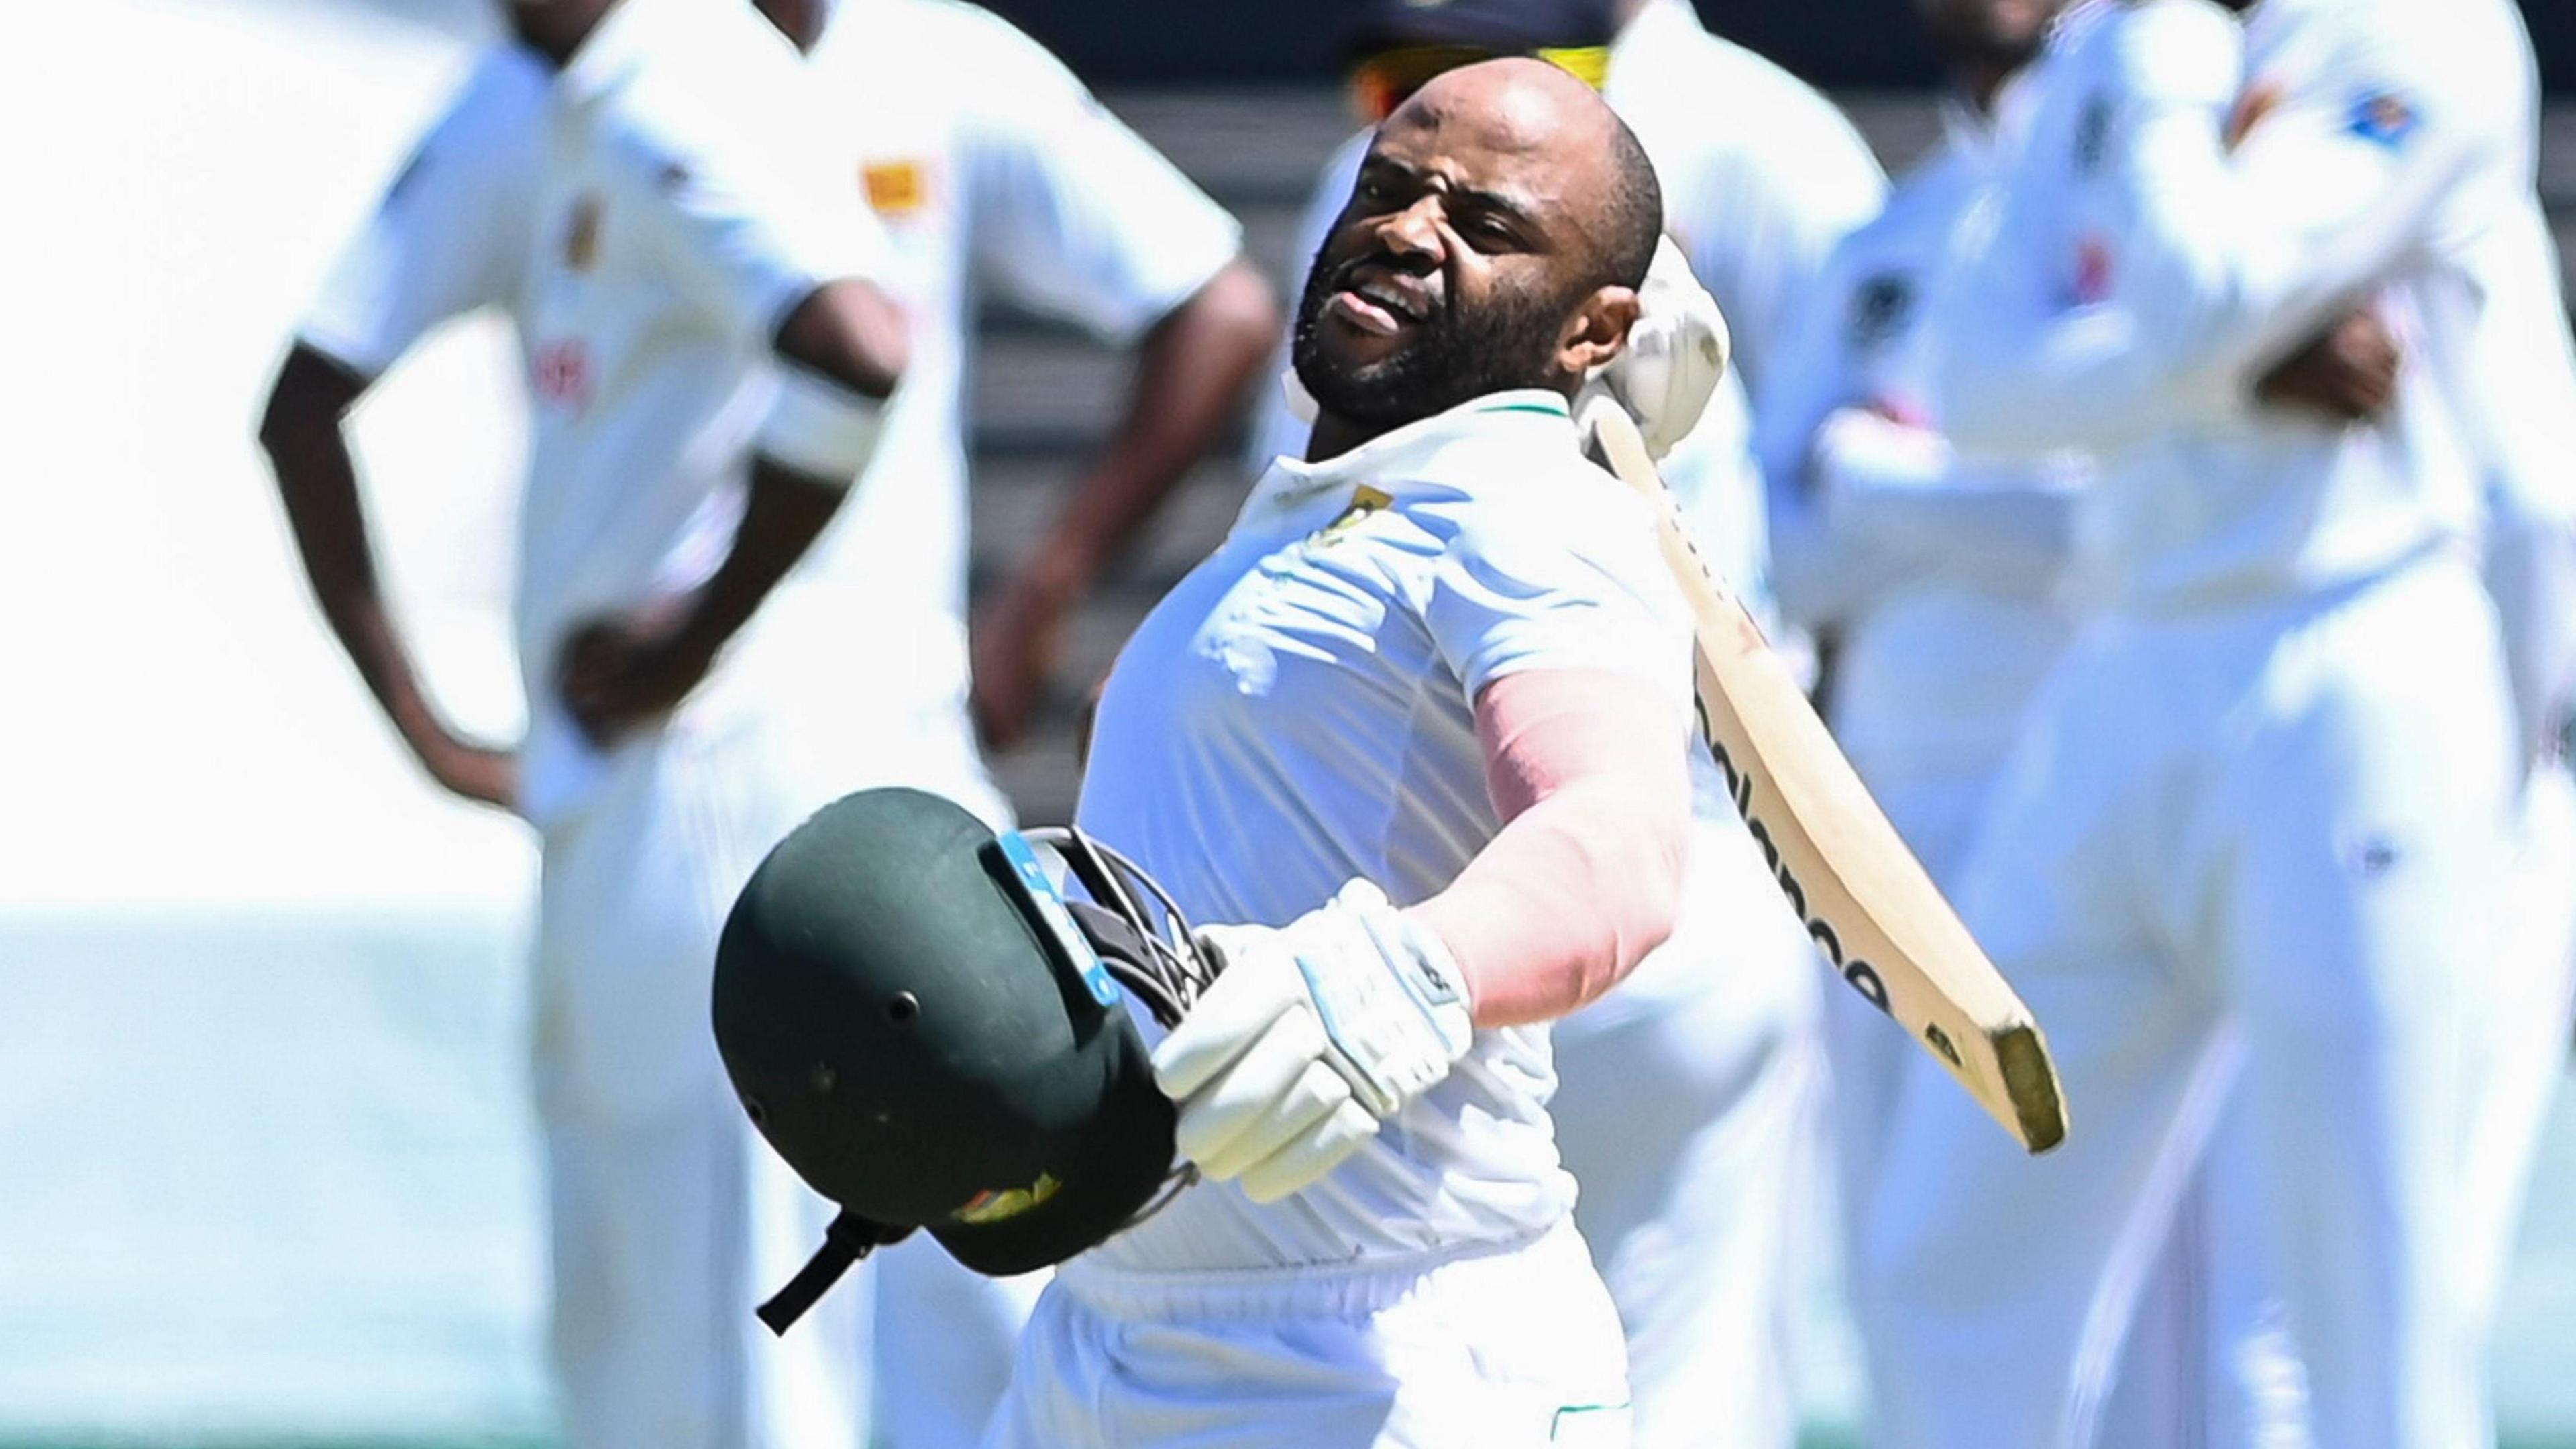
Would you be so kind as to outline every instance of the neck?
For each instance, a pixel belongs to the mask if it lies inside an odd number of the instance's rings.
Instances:
[[[1358,423],[1325,410],[1319,413],[1311,433],[1305,460],[1310,463],[1320,463],[1342,455],[1390,431],[1390,427]]]
[[[511,10],[512,27],[520,39],[549,58],[558,69],[567,63],[618,0],[554,0],[542,5],[514,5]]]
[[[1981,118],[1992,119],[2002,90],[2020,70],[2020,66],[1996,62],[1961,62],[1953,67],[1951,79],[1957,91]]]

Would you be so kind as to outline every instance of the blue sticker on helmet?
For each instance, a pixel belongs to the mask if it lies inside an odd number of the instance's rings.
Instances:
[[[1001,850],[1017,876],[1041,923],[1076,967],[1094,1001],[1103,1006],[1115,1005],[1123,998],[1095,948],[1073,920],[1060,893],[1032,846],[1018,832],[1004,831],[996,837]]]

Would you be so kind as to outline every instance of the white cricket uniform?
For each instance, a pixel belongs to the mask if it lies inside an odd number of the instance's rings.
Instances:
[[[1685,910],[1671,941],[1604,998],[1557,1025],[1553,1038],[1562,1081],[1552,1109],[1564,1158],[1583,1186],[1576,1217],[1618,1305],[1628,1337],[1638,1445],[1786,1446],[1797,1432],[1792,1309],[1805,1277],[1824,1159],[1820,960],[1773,884],[1712,767],[1695,761],[1696,816]],[[1735,362],[1699,425],[1662,465],[1704,554],[1766,625],[1773,619],[1762,484],[1751,453],[1747,378],[1758,386],[1836,242],[1878,212],[1885,180],[1863,140],[1830,101],[1762,57],[1707,32],[1684,0],[1649,0],[1613,43],[1603,95],[1640,136],[1665,191],[1667,226],[1731,323]],[[1370,136],[1353,136],[1326,164],[1301,222],[1299,260],[1311,260],[1349,196]],[[1253,466],[1304,455],[1308,426],[1275,397],[1253,428]]]
[[[2438,261],[2412,279],[2416,330],[2409,340],[2455,419],[2478,476],[2490,529],[2520,518],[2576,536],[2576,358],[2571,359],[2557,251],[2535,188],[2539,101],[2535,58],[2518,13],[2500,0],[2440,5],[2441,25],[2459,64],[2422,70],[2414,79],[2471,88],[2469,96],[2399,93],[2368,59],[2372,8],[2293,3],[2262,6],[2248,18],[2248,64],[2253,79],[2340,99],[2350,117],[2387,100],[2472,119],[2489,129],[2480,163],[2444,198],[2428,245]],[[2576,834],[2576,804],[2563,763],[2544,766],[2525,795],[2519,871],[2509,897],[2519,938],[2505,948],[2512,969],[2482,971],[2456,989],[2489,997],[2479,1008],[2489,1025],[2474,1077],[2460,1199],[2474,1224],[2462,1228],[2465,1313],[2482,1334],[2522,1209],[2533,1150],[2563,1059],[2570,993],[2576,990]],[[2238,1205],[2191,1202],[2142,1310],[2104,1421],[2104,1445],[2255,1444],[2307,1433],[2296,1355]],[[2513,678],[2526,728],[2564,710],[2567,683],[2541,666],[2576,621],[2548,616],[2562,601],[2506,591],[2495,593],[2510,662],[2530,660]],[[2222,1149],[2243,1154],[2248,1131],[2223,1123]],[[2200,1183],[2199,1195],[2236,1190],[2224,1180]],[[2163,1366],[2137,1362],[2141,1353],[2167,1356]]]
[[[2355,295],[2374,295],[2401,329],[2413,326],[2430,199],[2454,178],[2461,120],[2378,103],[2450,59],[2438,34],[2394,29],[2303,80],[2234,158],[2221,134],[2244,81],[2244,38],[2231,14],[2201,0],[2084,5],[2064,19],[1990,245],[1936,288],[1931,329],[1936,418],[1965,447],[2003,451],[2082,445],[2096,454],[2109,608],[2047,682],[1968,867],[1961,913],[2046,1026],[2079,1124],[2063,1150],[2029,1161],[1954,1093],[1910,1093],[1890,1134],[1860,1268],[1885,1307],[1877,1381],[1892,1443],[2087,1445],[2136,1295],[2194,1172],[2250,1174],[2208,1200],[2243,1215],[2296,1334],[2316,1441],[2344,1448],[2473,1444],[2483,1431],[2475,1310],[2459,1273],[2471,1212],[2459,1188],[2487,1014],[2463,985],[2497,968],[2515,844],[2512,743],[2494,615],[2462,546],[2476,509],[2465,461],[2429,379],[2410,367],[2387,419],[2353,428],[2257,407],[2251,376]],[[2244,1149],[2204,1161],[2222,1107],[2249,1132]],[[2379,76],[2364,106],[2324,77]]]
[[[1496,394],[1402,428],[1319,465],[1282,459],[1258,482],[1228,538],[1156,607],[1124,649],[1106,687],[1078,817],[1083,827],[1133,856],[1196,921],[1284,925],[1360,877],[1407,905],[1441,891],[1497,833],[1472,702],[1491,681],[1531,669],[1616,670],[1680,695],[1688,686],[1689,618],[1655,548],[1651,517],[1619,483],[1584,460],[1563,397],[1530,390]],[[1233,1183],[1197,1185],[1154,1217],[1061,1266],[1029,1328],[992,1444],[1008,1449],[1211,1444],[1346,1449],[1368,1446],[1626,1444],[1627,1396],[1618,1320],[1569,1219],[1575,1184],[1558,1163],[1545,1106],[1554,1084],[1545,1025],[1479,1032],[1454,1069],[1327,1178],[1275,1205],[1254,1205]]]
[[[1963,234],[1976,227],[2018,139],[2018,93],[2008,93],[1999,124],[1949,105],[1943,146],[1892,191],[1885,211],[1838,246],[1777,368],[1756,441],[1769,485],[1774,582],[1790,622],[1839,634],[1829,716],[1838,741],[1912,850],[1944,889],[1955,890],[1971,835],[2040,682],[2067,645],[2077,622],[2077,514],[2084,468],[2075,458],[1985,460],[1962,455],[1931,429],[1853,417],[1851,409],[1922,418],[1928,389],[1918,375],[1925,296]],[[1856,1242],[1858,1210],[1869,1201],[1885,1131],[1905,1090],[1952,1091],[1913,1044],[1864,999],[1834,991],[1825,1010],[1834,1099],[1833,1133],[1847,1242]],[[1863,1295],[1853,1305],[1864,1344],[1875,1338],[1873,1306]]]
[[[753,1136],[726,1084],[704,1019],[708,976],[723,915],[762,852],[813,807],[856,785],[896,778],[992,799],[971,761],[868,749],[868,695],[882,684],[847,589],[818,567],[793,571],[675,717],[598,756],[579,739],[552,689],[560,641],[587,616],[635,606],[702,579],[727,546],[751,438],[769,399],[768,344],[785,313],[824,281],[886,272],[885,239],[860,200],[848,151],[827,143],[800,58],[754,11],[682,0],[624,0],[558,74],[513,47],[489,54],[393,186],[301,329],[306,342],[372,376],[441,319],[493,304],[516,319],[533,397],[532,457],[521,505],[513,620],[530,707],[519,804],[543,835],[534,1046],[553,1222],[554,1346],[569,1443],[579,1446],[857,1446],[858,1315],[838,1304],[781,1344],[759,1329],[748,1309],[796,1266],[827,1214]]]
[[[846,185],[863,188],[893,241],[887,285],[906,307],[912,353],[874,462],[823,542],[818,566],[865,595],[845,617],[838,650],[916,650],[907,667],[886,670],[877,735],[925,740],[941,758],[975,760],[966,704],[968,527],[965,398],[977,299],[998,294],[1029,310],[1073,322],[1107,345],[1132,346],[1241,252],[1236,221],[1101,106],[1052,55],[992,13],[950,0],[843,0],[808,61],[823,81],[835,135],[859,153]],[[1009,1377],[1012,1350],[1044,1275],[992,1281],[963,1268],[925,1237],[877,1253],[833,1295],[874,1292],[873,1443],[880,1449],[966,1449],[978,1442]]]

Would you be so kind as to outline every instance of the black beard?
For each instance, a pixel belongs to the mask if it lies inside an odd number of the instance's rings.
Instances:
[[[1330,267],[1320,252],[1310,268],[1293,335],[1291,361],[1298,378],[1326,414],[1378,431],[1390,430],[1496,392],[1554,386],[1556,338],[1566,308],[1526,295],[1504,295],[1479,315],[1461,314],[1445,289],[1403,348],[1373,363],[1352,365],[1328,356],[1317,335],[1325,303],[1348,285],[1349,274],[1360,264],[1372,262],[1398,272],[1407,270],[1400,261],[1383,253],[1370,253]]]

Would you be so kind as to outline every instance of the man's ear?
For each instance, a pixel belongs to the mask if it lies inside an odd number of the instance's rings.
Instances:
[[[1642,307],[1636,290],[1616,285],[1597,289],[1580,304],[1564,325],[1558,342],[1556,360],[1562,374],[1578,381],[1615,358],[1622,350]]]

